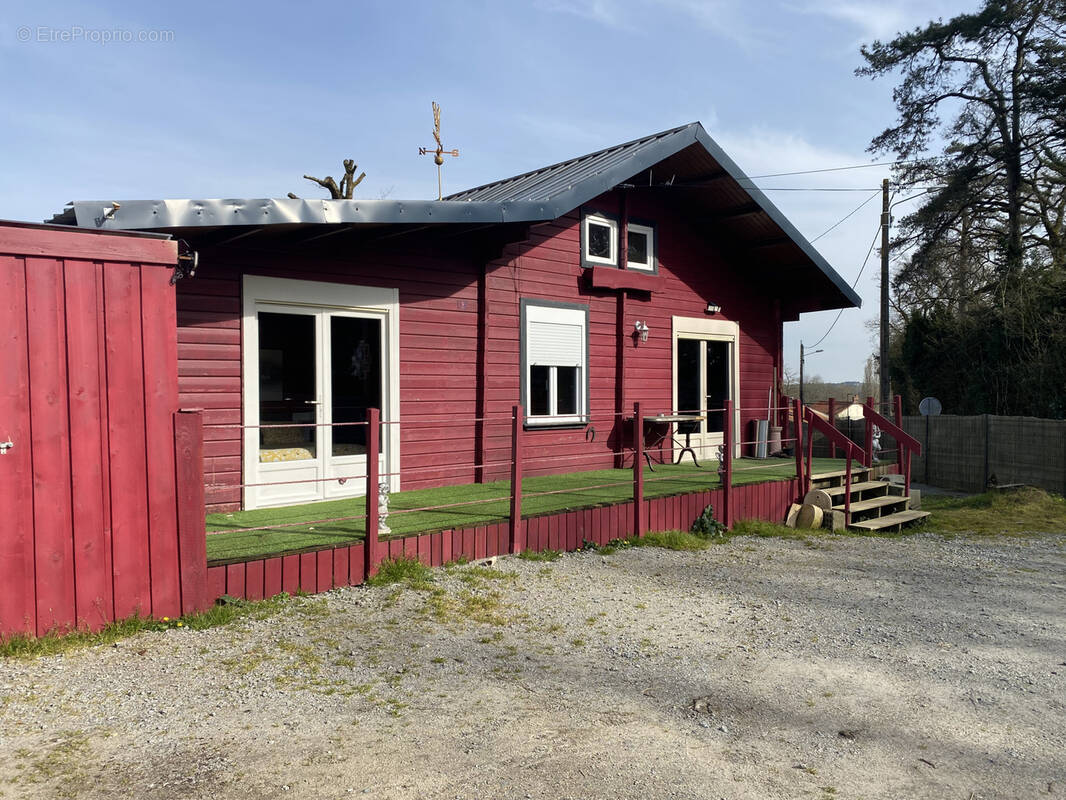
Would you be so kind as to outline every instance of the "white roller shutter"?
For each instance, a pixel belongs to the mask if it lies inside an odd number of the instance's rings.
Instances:
[[[584,352],[584,325],[555,322],[528,321],[528,348],[527,352],[528,364],[536,366],[581,366]]]

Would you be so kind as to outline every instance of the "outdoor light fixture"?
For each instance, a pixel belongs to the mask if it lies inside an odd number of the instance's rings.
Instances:
[[[639,335],[641,342],[648,342],[649,328],[645,321],[637,321],[634,327],[635,335]]]
[[[712,302],[708,302],[706,309],[706,313],[710,315],[715,315],[721,311],[721,307],[719,304]]]

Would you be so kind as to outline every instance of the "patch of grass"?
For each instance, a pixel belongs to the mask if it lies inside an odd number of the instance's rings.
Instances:
[[[399,558],[382,562],[377,573],[366,581],[369,585],[378,587],[396,584],[400,584],[421,590],[430,590],[433,581],[432,570],[417,559]]]
[[[0,658],[34,658],[64,653],[89,647],[113,644],[146,631],[160,631],[171,629],[205,630],[227,624],[242,618],[262,619],[277,613],[292,598],[283,593],[271,599],[253,602],[228,598],[203,612],[174,619],[159,619],[137,616],[110,623],[98,632],[76,631],[65,632],[55,631],[38,638],[20,634],[0,639]]]
[[[1026,487],[1014,490],[999,490],[966,497],[927,495],[922,498],[922,509],[933,513],[919,530],[948,533],[972,533],[980,535],[1007,535],[1037,532],[1066,532],[1066,500],[1061,496],[1049,493],[1041,489]]]
[[[457,575],[458,579],[469,585],[474,586],[484,585],[484,581],[512,581],[517,579],[517,572],[476,565],[457,570]]]
[[[498,626],[506,624],[509,620],[503,609],[499,592],[478,593],[470,590],[463,590],[452,593],[437,587],[431,592],[423,611],[440,623],[465,622],[483,623]]]
[[[772,523],[760,520],[742,520],[735,523],[732,529],[728,532],[727,537],[740,536],[750,536],[766,538],[779,538],[806,541],[809,537],[819,535],[827,530],[823,529],[797,530],[781,524]]]
[[[642,547],[657,547],[677,551],[695,551],[704,550],[710,547],[712,541],[707,537],[677,530],[648,533],[644,537],[631,539],[629,543],[633,546]]]
[[[550,562],[558,560],[561,556],[560,551],[548,549],[540,551],[523,550],[516,556],[522,560],[535,561],[539,561]]]
[[[60,732],[53,745],[33,754],[21,750],[15,757],[23,760],[16,767],[21,770],[20,780],[26,784],[55,783],[53,796],[60,798],[76,798],[87,785],[88,778],[84,768],[85,757],[89,748],[89,736],[83,732],[67,730]]]

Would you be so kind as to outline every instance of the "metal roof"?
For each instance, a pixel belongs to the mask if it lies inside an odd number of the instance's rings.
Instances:
[[[735,234],[743,247],[760,249],[763,257],[785,266],[803,267],[802,260],[817,268],[841,294],[846,305],[861,306],[861,298],[709,135],[698,121],[499,181],[459,192],[439,201],[292,199],[238,199],[107,201],[76,201],[50,222],[106,230],[165,230],[233,226],[407,224],[475,224],[544,222],[561,217],[598,196],[639,177],[639,185],[688,192],[708,218]]]
[[[634,159],[645,162],[641,154],[649,150],[653,151],[653,164],[662,159],[658,156],[663,150],[674,151],[693,142],[691,132],[686,138],[685,133],[703,127],[696,122],[621,144],[519,175],[473,188],[448,196],[446,200],[517,202],[531,201],[558,202],[560,198],[577,190],[585,189],[589,182],[596,182],[605,187],[602,191],[607,191],[619,182],[641,171],[630,169]],[[611,178],[620,173],[625,173],[615,182]]]

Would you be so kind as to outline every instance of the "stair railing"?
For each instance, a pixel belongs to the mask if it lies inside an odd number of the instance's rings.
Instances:
[[[827,437],[831,443],[843,448],[846,460],[845,483],[845,509],[846,519],[850,524],[851,498],[851,469],[853,456],[857,456],[860,462],[867,467],[871,466],[863,449],[815,412],[808,406],[804,411],[804,419],[808,426],[806,461],[804,489],[804,496],[810,491],[811,475],[811,464],[813,456],[813,432],[818,431]]]
[[[890,435],[896,440],[897,446],[903,453],[903,463],[897,465],[903,472],[905,484],[905,494],[910,495],[911,467],[911,455],[922,455],[922,447],[920,441],[906,433],[902,428],[878,412],[873,406],[872,399],[868,399],[864,407],[864,413],[867,424],[866,429],[868,438],[872,437],[872,430],[871,423]]]

